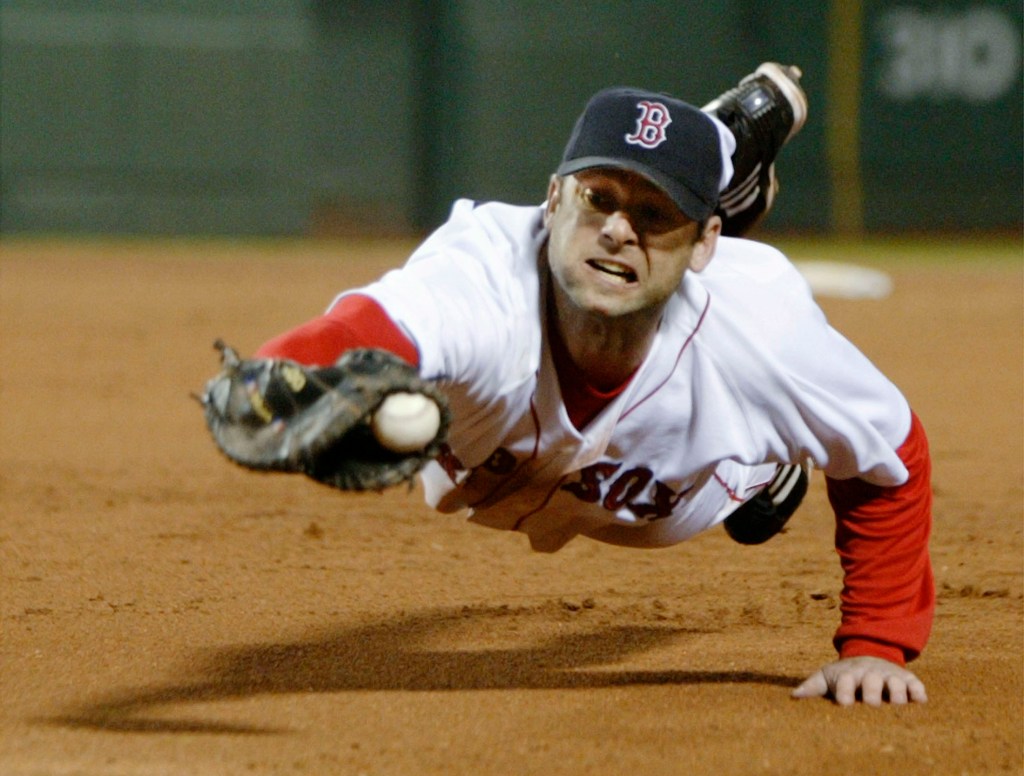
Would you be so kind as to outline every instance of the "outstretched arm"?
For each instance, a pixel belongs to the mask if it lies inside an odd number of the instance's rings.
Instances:
[[[286,358],[309,366],[327,366],[335,363],[343,353],[356,348],[376,348],[389,351],[414,366],[419,365],[419,355],[413,342],[391,319],[374,299],[360,294],[352,294],[343,297],[326,313],[272,339],[262,345],[255,354],[255,358]]]
[[[841,597],[842,622],[833,639],[841,659],[821,669],[797,688],[793,697],[831,696],[841,704],[853,703],[859,692],[865,703],[876,704],[887,698],[892,703],[927,700],[924,685],[904,666],[920,654],[929,636],[935,609],[935,589],[928,551],[931,522],[930,456],[924,430],[918,418],[913,415],[910,433],[898,452],[909,473],[908,481],[897,487],[878,487],[859,479],[841,480],[827,479],[829,498],[837,517],[836,546],[844,572],[844,586]]]

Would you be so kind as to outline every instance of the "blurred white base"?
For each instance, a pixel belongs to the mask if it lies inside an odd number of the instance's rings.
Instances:
[[[810,285],[815,296],[826,296],[850,299],[880,299],[889,295],[893,287],[892,278],[882,271],[846,263],[823,261],[796,261],[794,264]]]

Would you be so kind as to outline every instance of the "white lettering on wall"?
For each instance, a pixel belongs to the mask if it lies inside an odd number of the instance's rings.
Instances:
[[[1015,21],[1000,9],[979,5],[960,12],[926,10],[904,7],[891,8],[880,16],[878,27],[883,42],[884,56],[878,85],[883,94],[900,101],[921,97],[937,99],[961,98],[978,104],[1002,98],[1016,84],[1021,66],[1021,34]]]

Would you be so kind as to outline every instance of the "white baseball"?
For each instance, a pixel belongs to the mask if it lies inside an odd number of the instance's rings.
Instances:
[[[409,453],[422,450],[434,439],[440,426],[441,419],[439,407],[433,400],[422,394],[416,393],[396,392],[386,397],[372,417],[371,427],[375,437],[382,446],[396,453]]]

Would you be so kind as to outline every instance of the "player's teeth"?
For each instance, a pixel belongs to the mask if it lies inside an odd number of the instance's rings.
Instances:
[[[592,260],[592,265],[604,272],[628,279],[632,279],[635,275],[629,268],[617,263],[611,263],[598,260]]]

